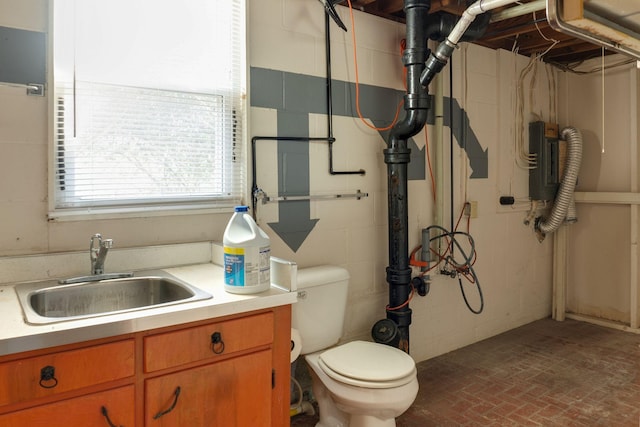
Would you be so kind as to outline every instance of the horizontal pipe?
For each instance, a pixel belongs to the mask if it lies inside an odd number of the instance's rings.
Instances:
[[[475,18],[476,16],[499,7],[514,3],[519,0],[478,0],[465,10],[460,20],[448,38],[449,42],[456,45],[468,27]]]
[[[490,21],[492,23],[499,22],[504,20],[521,16],[536,12],[546,10],[546,0],[536,0],[529,3],[524,4],[516,6],[510,8],[493,14]]]
[[[574,195],[576,203],[605,204],[630,205],[640,205],[640,193],[630,192],[575,192]]]
[[[262,203],[264,204],[272,202],[300,201],[324,200],[345,199],[354,198],[358,200],[363,198],[368,197],[368,193],[364,193],[359,190],[355,193],[344,194],[316,195],[298,196],[294,196],[282,195],[273,197],[265,195],[262,199]]]
[[[429,16],[426,32],[431,40],[441,42],[449,35],[457,23],[459,16],[444,12],[439,12]],[[461,41],[473,41],[483,36],[487,29],[489,22],[489,15],[484,19],[476,19],[467,29],[462,37]]]

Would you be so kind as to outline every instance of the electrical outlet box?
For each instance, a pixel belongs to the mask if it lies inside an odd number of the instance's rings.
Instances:
[[[476,201],[471,201],[470,204],[470,218],[477,218],[478,216],[478,202]]]
[[[473,219],[478,217],[478,202],[476,201],[467,201],[465,205],[464,210],[464,214],[469,217]]]

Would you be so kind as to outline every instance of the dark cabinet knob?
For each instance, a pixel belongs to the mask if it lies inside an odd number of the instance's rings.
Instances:
[[[55,367],[49,365],[42,368],[40,372],[40,378],[39,385],[44,388],[50,389],[56,387],[58,383],[58,381],[55,376]]]
[[[221,354],[224,352],[225,346],[224,342],[222,338],[222,334],[219,332],[214,332],[211,336],[211,350],[216,354]]]

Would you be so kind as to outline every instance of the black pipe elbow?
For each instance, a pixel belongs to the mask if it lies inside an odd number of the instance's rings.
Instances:
[[[428,109],[411,109],[413,110],[408,110],[404,120],[398,123],[392,128],[388,137],[389,141],[388,145],[391,147],[396,147],[400,141],[405,141],[410,137],[416,135],[424,126],[427,120],[428,114]]]
[[[458,18],[448,13],[437,13],[427,21],[427,33],[429,38],[433,40],[441,41],[436,50],[432,52],[425,64],[425,67],[420,76],[420,83],[423,87],[427,87],[433,79],[444,67],[447,63],[457,45],[447,39],[448,35],[452,32],[458,21]],[[491,16],[489,11],[478,16],[469,26],[465,31],[460,41],[469,41],[474,40],[484,35],[488,26]]]
[[[439,12],[434,14],[429,15],[426,25],[426,33],[429,39],[439,42],[442,42],[454,27],[458,19],[458,17],[449,13]]]
[[[427,20],[426,33],[429,39],[440,42],[444,41],[451,32],[459,20],[459,16],[444,12],[440,12],[430,15]],[[464,33],[460,41],[466,42],[476,40],[480,38],[485,34],[491,19],[491,12],[486,12],[477,16]]]

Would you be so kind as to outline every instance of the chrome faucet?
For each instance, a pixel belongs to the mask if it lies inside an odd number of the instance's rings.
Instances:
[[[108,252],[113,246],[113,239],[103,239],[101,235],[97,233],[92,236],[90,240],[90,248],[91,274],[87,276],[81,276],[58,280],[58,283],[63,284],[75,284],[87,282],[95,282],[104,280],[124,278],[133,277],[133,272],[124,272],[104,274],[104,265]]]
[[[90,249],[91,271],[91,275],[102,275],[104,272],[104,264],[108,251],[113,245],[113,239],[103,239],[100,233],[92,235],[90,242]]]

